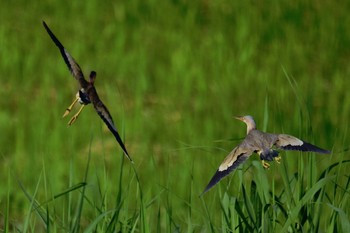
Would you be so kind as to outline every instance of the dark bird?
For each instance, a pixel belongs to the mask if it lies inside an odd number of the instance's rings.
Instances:
[[[278,151],[275,149],[289,150],[310,151],[329,155],[330,151],[322,149],[316,146],[290,135],[284,134],[275,134],[267,133],[257,130],[256,125],[252,116],[241,116],[235,118],[244,122],[247,126],[247,136],[238,146],[234,148],[221,164],[216,172],[203,192],[202,195],[210,189],[222,179],[244,162],[255,152],[258,154],[262,162],[263,167],[268,169],[270,165],[266,161],[271,161],[275,160],[279,163],[281,158]]]
[[[64,60],[70,71],[74,77],[79,83],[81,88],[76,95],[76,98],[70,106],[66,110],[63,116],[64,117],[68,115],[75,104],[78,102],[82,105],[78,112],[72,117],[68,124],[69,125],[73,124],[76,120],[83,109],[85,105],[92,103],[96,111],[112,133],[123,150],[128,159],[132,162],[132,160],[128,153],[122,140],[119,135],[117,130],[113,122],[111,115],[106,107],[100,99],[94,86],[94,82],[96,78],[96,72],[92,70],[89,77],[89,81],[86,80],[80,67],[73,57],[72,57],[56,37],[52,32],[43,20],[43,25],[51,38],[56,45],[59,49]]]

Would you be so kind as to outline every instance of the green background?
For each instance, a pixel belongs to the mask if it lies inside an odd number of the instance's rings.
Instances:
[[[0,9],[0,72],[1,80],[0,103],[0,182],[0,228],[6,231],[107,231],[111,225],[115,231],[156,232],[178,232],[281,231],[346,230],[350,225],[346,220],[349,213],[349,167],[347,163],[331,165],[349,159],[349,149],[350,77],[350,4],[346,1],[189,1],[182,0],[164,1],[36,1],[11,1],[3,0]],[[202,197],[198,197],[224,158],[245,135],[246,127],[232,116],[249,114],[254,117],[259,129],[277,133],[289,133],[333,152],[329,155],[293,152],[283,152],[281,165],[272,162],[270,170],[263,170],[256,155]],[[135,164],[126,161],[114,138],[97,115],[91,105],[87,106],[74,124],[67,128],[68,119],[62,119],[62,114],[74,98],[79,86],[69,72],[58,50],[42,26],[43,19],[69,52],[77,60],[86,76],[92,69],[97,72],[96,87],[101,98],[108,108]],[[274,194],[281,198],[280,202],[287,214],[282,217],[269,208],[275,201]],[[299,207],[297,203],[318,184],[323,186],[317,199],[311,193]],[[247,203],[245,193],[253,195],[255,185],[262,190],[256,198],[250,196],[251,204]],[[265,207],[270,217],[263,216],[258,220]],[[283,197],[289,189],[294,198]],[[304,213],[311,217],[303,222]],[[316,183],[326,177],[325,183]],[[237,205],[242,207],[241,214]]]

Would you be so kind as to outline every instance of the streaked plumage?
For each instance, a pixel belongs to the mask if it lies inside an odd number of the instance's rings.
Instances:
[[[113,122],[113,120],[107,108],[100,99],[94,86],[94,82],[96,78],[96,72],[91,70],[89,81],[85,80],[83,73],[79,65],[74,59],[68,52],[48,27],[43,20],[43,24],[46,30],[53,41],[59,49],[64,60],[68,68],[74,77],[79,83],[81,88],[76,95],[76,99],[74,101],[67,109],[63,116],[63,117],[67,116],[70,112],[75,103],[78,102],[82,105],[78,112],[72,118],[69,122],[69,125],[73,124],[78,117],[84,106],[91,103],[94,107],[96,111],[112,133],[123,150],[128,159],[132,161],[118,132]]]
[[[231,172],[244,162],[255,152],[259,155],[264,167],[268,169],[269,165],[265,160],[272,161],[275,159],[279,163],[280,157],[278,156],[279,152],[275,149],[291,150],[308,151],[326,154],[330,153],[330,151],[322,149],[316,146],[301,140],[293,136],[285,134],[272,134],[263,132],[256,129],[256,124],[251,116],[236,117],[236,119],[246,122],[247,128],[247,137],[235,148],[231,152],[224,160],[219,167],[202,194],[206,192]]]

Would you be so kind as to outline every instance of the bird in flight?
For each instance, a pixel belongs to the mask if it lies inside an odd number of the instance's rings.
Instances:
[[[275,160],[279,163],[281,158],[278,151],[275,149],[290,150],[294,150],[315,152],[329,155],[330,151],[322,149],[316,146],[290,135],[284,134],[275,134],[267,133],[257,130],[255,122],[252,116],[240,116],[235,118],[244,122],[247,126],[247,133],[246,137],[238,146],[234,148],[221,164],[201,195],[205,193],[221,180],[249,158],[255,151],[259,156],[262,162],[263,168],[269,168],[270,164],[265,161],[271,161]]]
[[[83,109],[85,105],[92,103],[97,113],[107,126],[114,136],[122,149],[127,158],[132,161],[120,136],[115,126],[112,118],[107,108],[100,99],[95,88],[94,83],[96,76],[96,72],[92,70],[89,77],[89,81],[86,80],[80,67],[73,57],[72,57],[60,42],[49,28],[43,20],[43,25],[49,35],[55,44],[59,49],[64,60],[70,71],[74,77],[79,83],[81,88],[76,95],[76,97],[72,104],[68,107],[63,115],[63,117],[67,116],[70,112],[74,105],[78,102],[82,105],[78,111],[71,119],[68,124],[69,125],[73,124],[76,120]]]

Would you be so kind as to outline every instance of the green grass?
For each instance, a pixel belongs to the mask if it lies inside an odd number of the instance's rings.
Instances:
[[[349,4],[345,1],[322,4],[316,1],[283,3],[274,0],[268,4],[224,1],[131,1],[106,3],[90,0],[83,3],[56,1],[38,4],[25,1],[3,2],[0,11],[0,71],[2,87],[0,93],[0,122],[1,126],[0,143],[0,231],[9,232],[287,232],[347,232],[350,227],[349,216],[349,137],[348,133],[350,110],[349,80],[350,29]],[[233,119],[233,115],[252,114],[261,130],[288,133],[332,151],[332,155],[320,155],[311,153],[283,152],[281,164],[273,163],[269,170],[264,170],[255,155],[201,198],[199,196],[223,159],[245,135],[245,125]],[[96,86],[101,98],[108,107],[135,163],[126,160],[113,137],[90,105],[86,107],[76,123],[67,128],[68,119],[61,118],[64,111],[74,98],[78,85],[69,73],[59,53],[42,26],[42,19],[46,22],[88,75],[91,69],[97,72]]]

